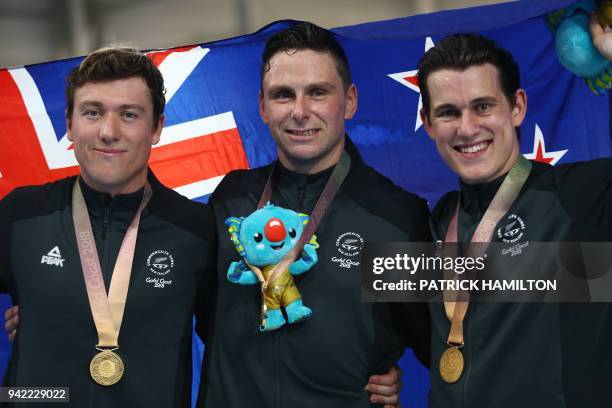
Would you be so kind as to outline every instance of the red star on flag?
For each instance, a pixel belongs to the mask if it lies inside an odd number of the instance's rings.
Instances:
[[[419,98],[416,116],[415,131],[419,129],[423,125],[419,113],[422,107],[422,100],[420,94],[420,90],[417,77],[418,70],[412,70],[396,73],[388,74],[389,77],[395,80],[401,84],[411,89],[419,94]],[[434,46],[433,40],[428,36],[425,41],[425,46],[424,50],[425,52]]]
[[[545,143],[542,131],[536,123],[535,130],[533,148],[532,152],[524,155],[525,158],[539,162],[554,165],[564,156],[568,149],[557,151],[546,151]]]

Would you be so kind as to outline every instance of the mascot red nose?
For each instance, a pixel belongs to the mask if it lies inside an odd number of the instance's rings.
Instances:
[[[271,218],[266,224],[264,228],[264,232],[267,240],[271,242],[279,242],[285,239],[286,235],[286,231],[285,227],[283,223],[280,219],[276,218]]]

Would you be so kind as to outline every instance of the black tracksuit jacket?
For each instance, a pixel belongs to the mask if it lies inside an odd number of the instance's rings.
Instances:
[[[77,248],[71,212],[71,195],[75,177],[40,186],[17,188],[0,202],[0,284],[2,290],[10,292],[14,303],[20,305],[20,324],[5,382],[14,386],[70,386],[70,407],[189,407],[191,398],[192,317],[202,275],[212,257],[214,238],[211,214],[207,207],[189,200],[160,184],[150,172],[153,196],[142,213],[125,311],[119,337],[119,354],[125,364],[124,377],[116,384],[107,388],[94,383],[89,374],[89,364],[96,351],[97,335],[90,309]],[[84,196],[89,212],[105,283],[108,290],[116,257],[124,235],[142,198],[142,189],[135,193],[112,197],[94,191],[81,182]],[[14,406],[28,406],[21,403]]]
[[[610,384],[612,369],[612,312],[608,303],[487,303],[471,302],[464,323],[466,369],[457,384],[446,384],[441,380],[437,367],[441,354],[445,348],[450,326],[442,304],[431,304],[432,324],[432,358],[430,406],[436,408],[527,408],[587,408],[612,407],[612,391]],[[536,242],[612,242],[612,159],[601,159],[590,162],[553,166],[534,162],[532,171],[520,194],[494,231],[492,243],[500,242],[497,230],[520,217],[523,225],[515,232],[522,235],[517,242],[504,244],[501,248],[530,243],[519,256],[503,258],[504,262],[519,261],[521,257],[538,258]],[[477,185],[461,184],[461,206],[458,222],[458,242],[468,243],[502,181],[502,177],[489,183]],[[434,239],[444,240],[447,227],[457,205],[458,192],[451,192],[443,197],[432,214]],[[545,260],[528,265],[535,273]]]
[[[229,282],[226,277],[229,264],[240,259],[229,237],[224,221],[231,216],[246,216],[254,211],[271,170],[271,166],[245,171],[235,171],[228,174],[211,197],[219,238],[216,280],[217,296],[215,308],[204,306],[204,311],[214,311],[207,324],[199,328],[207,340],[199,405],[207,407],[309,408],[342,407],[370,407],[369,394],[364,389],[369,375],[386,372],[404,352],[405,347],[412,347],[421,361],[428,362],[430,326],[427,304],[361,303],[361,280],[358,254],[342,254],[339,249],[347,238],[366,241],[431,241],[428,226],[428,209],[424,201],[392,184],[389,180],[363,163],[354,147],[347,138],[347,151],[353,160],[350,171],[316,233],[319,244],[317,264],[310,270],[294,279],[303,297],[303,303],[314,310],[311,319],[295,324],[288,324],[273,332],[261,333],[259,329],[260,291],[258,285],[242,286]],[[296,174],[278,165],[271,203],[310,214],[333,169],[312,175]]]

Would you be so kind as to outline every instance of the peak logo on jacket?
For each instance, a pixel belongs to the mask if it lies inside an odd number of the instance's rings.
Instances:
[[[167,280],[161,277],[169,274],[172,270],[174,266],[174,258],[168,251],[162,250],[156,250],[148,256],[146,265],[150,272],[151,272],[159,277],[146,277],[145,281],[149,284],[152,284],[154,288],[163,288],[172,284],[172,280]]]
[[[54,246],[46,255],[43,255],[41,259],[41,264],[45,264],[49,265],[56,266],[63,268],[63,262],[66,260],[62,256],[58,246]]]
[[[340,235],[339,235],[335,242],[336,250],[344,257],[332,257],[332,262],[338,263],[340,267],[351,269],[352,266],[359,266],[359,262],[358,259],[350,259],[358,256],[363,246],[364,242],[363,238],[358,233],[352,232],[346,232]]]

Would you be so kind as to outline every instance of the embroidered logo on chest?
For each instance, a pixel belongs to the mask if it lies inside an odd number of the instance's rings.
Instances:
[[[338,264],[341,267],[349,269],[354,266],[359,266],[359,261],[355,259],[350,259],[359,255],[364,243],[364,239],[358,233],[352,232],[346,232],[340,235],[339,235],[335,242],[335,246],[339,254],[343,255],[342,257],[334,256],[331,261]]]
[[[515,214],[510,214],[504,221],[500,223],[500,226],[497,231],[497,235],[500,240],[506,243],[513,243],[519,240],[523,237],[526,227],[524,222],[521,217]]]
[[[166,285],[171,285],[173,281],[160,277],[166,276],[171,272],[174,266],[174,257],[168,251],[162,250],[156,250],[148,256],[146,263],[148,270],[159,277],[146,277],[145,282],[152,285],[156,288],[165,288]]]
[[[63,268],[63,264],[65,260],[62,256],[59,247],[55,246],[45,255],[42,256],[40,263],[54,266],[58,267]]]

